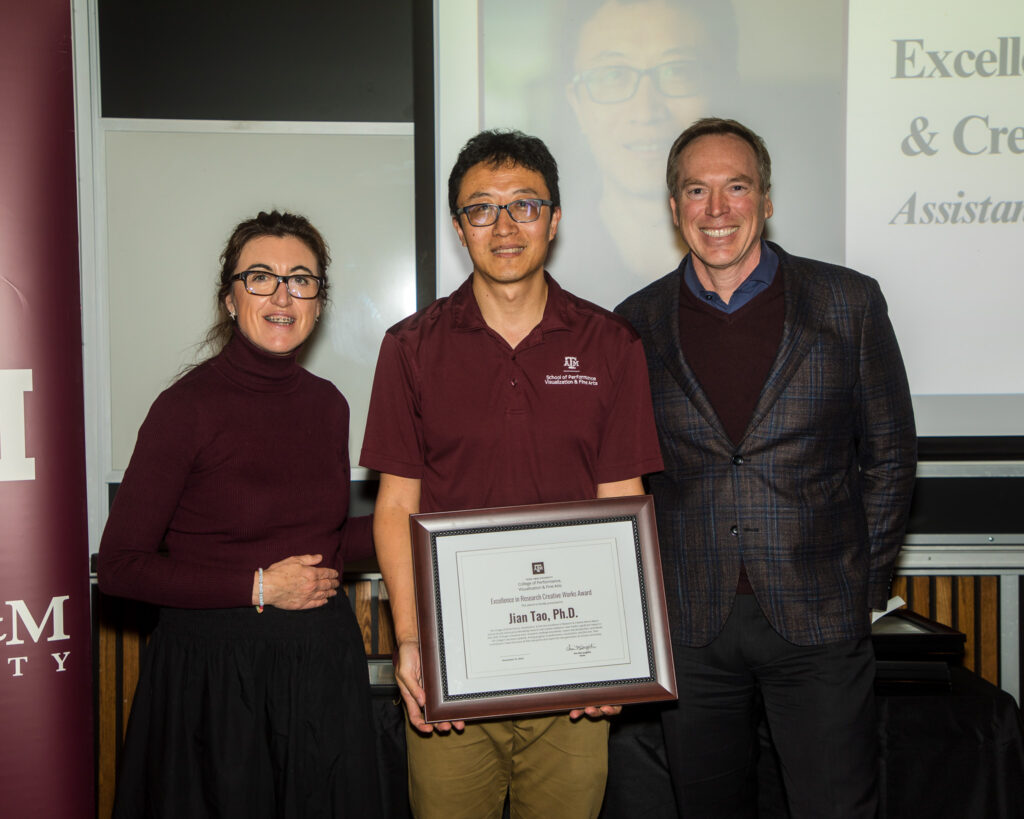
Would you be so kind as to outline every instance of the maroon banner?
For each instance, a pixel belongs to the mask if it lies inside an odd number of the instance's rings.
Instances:
[[[84,818],[94,816],[89,587],[85,486],[80,287],[79,281],[70,3],[66,0],[11,2],[0,2],[0,376],[0,814],[6,817]]]

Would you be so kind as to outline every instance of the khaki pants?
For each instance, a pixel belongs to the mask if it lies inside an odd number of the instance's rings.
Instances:
[[[602,803],[607,773],[607,753],[608,721],[583,718],[573,723],[564,715],[467,723],[463,733],[422,735],[406,723],[410,802],[416,819],[484,819],[501,816],[506,791],[509,795],[512,819],[592,819],[597,816]]]

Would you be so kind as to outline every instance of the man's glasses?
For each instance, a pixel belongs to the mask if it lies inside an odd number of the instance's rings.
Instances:
[[[612,104],[629,100],[636,94],[641,78],[650,75],[657,90],[666,97],[679,98],[694,96],[698,93],[700,71],[698,61],[680,61],[666,62],[643,71],[629,66],[606,66],[594,68],[580,73],[573,78],[573,84],[584,86],[593,102],[601,104]]]
[[[253,295],[264,296],[269,296],[275,293],[280,283],[284,283],[289,294],[297,299],[313,299],[319,294],[323,279],[309,274],[296,274],[285,276],[279,276],[264,270],[248,270],[232,275],[231,280],[238,280],[242,281],[246,291]]]
[[[544,205],[551,206],[553,201],[536,198],[527,198],[513,201],[503,205],[491,204],[472,204],[459,208],[455,211],[456,215],[465,215],[470,224],[477,227],[483,227],[493,225],[498,220],[501,210],[505,210],[513,220],[519,223],[527,223],[537,221]]]

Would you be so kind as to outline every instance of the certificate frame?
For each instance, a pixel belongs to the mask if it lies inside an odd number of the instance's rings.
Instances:
[[[480,719],[571,710],[577,708],[675,699],[677,695],[653,502],[649,495],[411,515],[410,521],[422,675],[426,699],[424,710],[427,722]]]

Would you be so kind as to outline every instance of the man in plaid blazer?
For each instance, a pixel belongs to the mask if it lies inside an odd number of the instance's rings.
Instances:
[[[792,817],[874,817],[877,806],[877,746],[873,691],[874,657],[870,639],[870,609],[885,607],[892,571],[905,529],[916,464],[916,437],[906,375],[882,294],[875,280],[845,268],[792,256],[761,237],[771,212],[769,155],[760,137],[733,120],[707,119],[696,122],[678,138],[670,152],[667,177],[673,220],[691,250],[678,269],[630,297],[617,309],[639,331],[645,346],[665,470],[649,477],[655,500],[679,689],[679,703],[662,718],[670,769],[680,814],[701,817],[756,816],[757,728],[763,713],[779,756]]]

